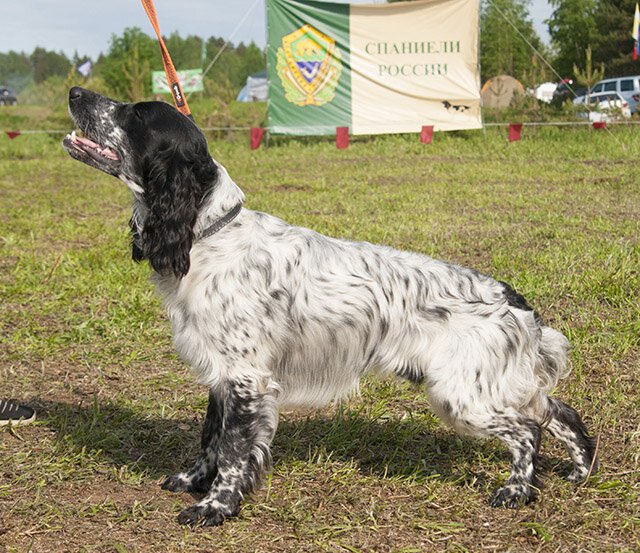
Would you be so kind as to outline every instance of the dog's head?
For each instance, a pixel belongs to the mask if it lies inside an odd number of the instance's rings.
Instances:
[[[85,89],[74,87],[69,92],[69,112],[84,135],[80,137],[73,132],[64,139],[63,146],[71,157],[121,179],[132,191],[135,199],[134,214],[131,223],[133,238],[133,258],[137,261],[148,259],[155,270],[161,274],[173,273],[177,278],[183,276],[189,271],[189,253],[194,237],[194,227],[200,206],[204,198],[214,187],[218,178],[218,166],[209,154],[207,142],[202,132],[190,119],[165,102],[122,103]]]

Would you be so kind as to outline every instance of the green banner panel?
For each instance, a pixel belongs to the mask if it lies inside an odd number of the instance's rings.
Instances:
[[[268,115],[269,132],[278,134],[309,135],[334,134],[337,126],[351,126],[351,94],[349,58],[349,5],[319,2],[304,2],[293,0],[267,0],[268,49],[267,58],[269,86]]]

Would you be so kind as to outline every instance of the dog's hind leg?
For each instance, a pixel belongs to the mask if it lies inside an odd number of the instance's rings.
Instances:
[[[574,468],[567,478],[573,482],[582,482],[590,472],[595,473],[598,469],[598,463],[594,438],[590,436],[586,427],[577,412],[570,406],[554,398],[548,398],[548,407],[543,425],[550,433],[564,444],[573,462]]]
[[[541,433],[541,427],[537,422],[523,416],[514,410],[509,409],[465,418],[460,423],[476,434],[497,438],[507,446],[512,455],[511,472],[506,484],[492,495],[489,502],[491,506],[515,508],[527,503],[535,497],[538,485],[535,473],[535,463],[540,445]]]
[[[162,485],[162,489],[176,492],[181,491],[206,493],[217,473],[217,464],[219,441],[222,430],[223,414],[223,402],[219,400],[211,389],[209,393],[209,402],[203,428],[201,441],[202,453],[190,471],[178,473],[167,478]]]
[[[270,384],[261,383],[249,376],[220,385],[217,392],[224,403],[222,418],[222,432],[218,438],[217,459],[217,472],[208,492],[202,500],[181,512],[177,520],[182,524],[201,525],[207,526],[220,524],[227,518],[238,514],[245,493],[252,491],[271,464],[270,445],[277,426],[279,413],[277,399],[277,388]]]

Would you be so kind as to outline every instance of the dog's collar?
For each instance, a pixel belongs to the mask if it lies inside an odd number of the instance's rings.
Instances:
[[[200,240],[211,236],[219,231],[235,219],[240,212],[242,208],[242,204],[240,201],[234,208],[222,217],[209,226],[202,232],[198,238]]]

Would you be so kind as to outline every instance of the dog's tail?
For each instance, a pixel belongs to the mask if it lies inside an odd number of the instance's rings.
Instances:
[[[560,379],[564,378],[570,373],[571,369],[569,357],[570,345],[569,341],[563,334],[556,330],[543,325],[540,329],[540,334],[534,370],[538,385],[541,390],[548,393],[555,387]]]
[[[567,338],[560,332],[545,325],[541,317],[527,302],[525,298],[504,282],[499,281],[505,299],[508,304],[523,313],[529,313],[533,318],[527,318],[527,325],[536,336],[536,342],[534,356],[533,370],[538,389],[543,392],[548,393],[556,386],[559,380],[567,376],[570,372],[569,356],[570,344]]]

